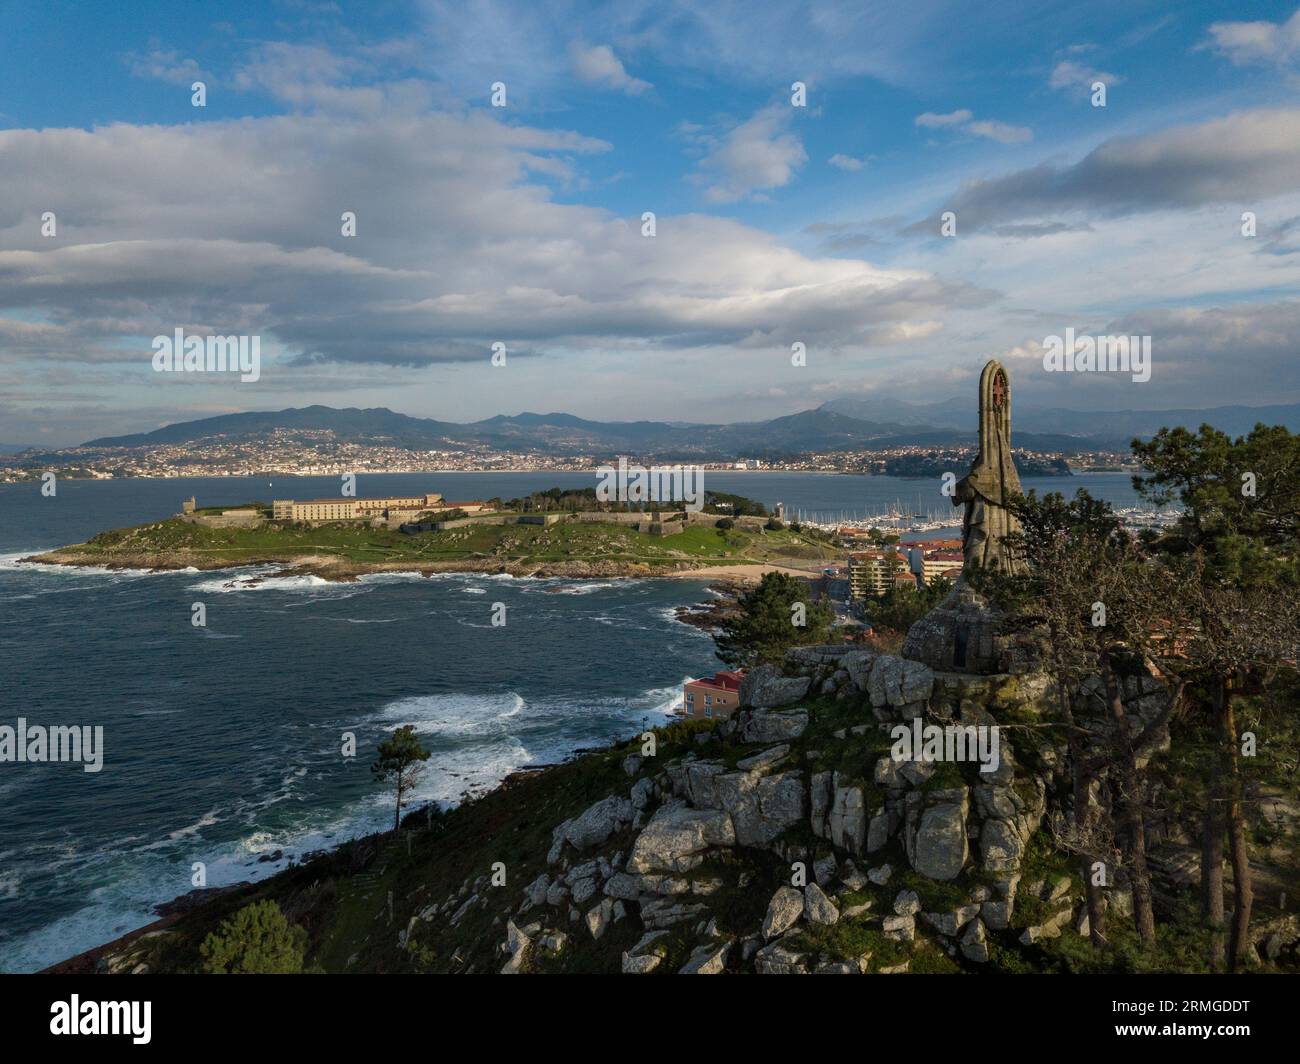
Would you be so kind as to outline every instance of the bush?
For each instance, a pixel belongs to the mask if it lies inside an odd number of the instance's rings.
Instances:
[[[306,930],[290,924],[276,903],[267,900],[248,905],[223,922],[218,931],[208,935],[200,948],[204,961],[204,970],[210,974],[298,974],[302,972],[307,940]]]
[[[715,527],[722,530],[729,530],[734,528],[735,524],[734,520],[730,518],[722,518],[715,522]]]
[[[765,529],[769,531],[780,531],[786,526],[778,519],[772,516],[764,525]]]

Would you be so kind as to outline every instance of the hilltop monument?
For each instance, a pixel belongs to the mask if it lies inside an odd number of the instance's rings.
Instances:
[[[991,568],[1010,573],[1024,567],[1013,556],[1006,538],[1020,529],[1008,505],[1022,490],[1010,450],[1010,385],[1006,369],[994,359],[984,366],[979,385],[979,450],[969,473],[957,483],[952,504],[965,506],[962,525],[963,571],[946,600],[912,625],[902,645],[902,656],[928,665],[935,670],[974,673],[1025,672],[1034,667],[1031,647],[1003,627],[1006,619],[993,610],[967,579],[976,568]]]
[[[1010,572],[1022,566],[1012,558],[1005,538],[1018,530],[1018,523],[1007,504],[1022,491],[1011,452],[1010,429],[1011,392],[1007,372],[998,361],[990,360],[983,369],[979,385],[979,451],[970,471],[956,486],[952,504],[965,506],[962,529],[964,574],[977,566]]]

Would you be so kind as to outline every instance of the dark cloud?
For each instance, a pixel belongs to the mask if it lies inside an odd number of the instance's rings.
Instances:
[[[1079,214],[1112,217],[1155,211],[1195,208],[1218,203],[1249,204],[1300,189],[1300,108],[1242,112],[1199,124],[1176,127],[1154,133],[1108,140],[1072,166],[1045,163],[999,177],[965,183],[942,209],[956,212],[959,233],[993,230],[1000,225]],[[938,234],[940,212],[905,229],[908,234]]]

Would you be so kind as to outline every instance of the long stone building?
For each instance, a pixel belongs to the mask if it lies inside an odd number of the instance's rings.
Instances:
[[[342,497],[302,500],[272,500],[272,514],[273,520],[306,521],[332,521],[377,519],[390,520],[401,517],[409,517],[442,507],[443,496],[439,493],[428,493],[424,495],[401,497],[361,498]]]

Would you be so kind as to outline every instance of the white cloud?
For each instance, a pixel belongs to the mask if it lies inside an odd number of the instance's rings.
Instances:
[[[598,45],[588,48],[575,42],[570,51],[575,71],[583,81],[637,96],[653,87],[649,82],[630,76],[609,45]]]
[[[1266,21],[1236,22],[1215,22],[1209,28],[1210,39],[1206,45],[1227,58],[1235,65],[1270,64],[1284,65],[1300,57],[1300,8],[1285,22],[1274,23]]]
[[[1126,80],[1119,75],[1085,65],[1072,60],[1061,60],[1054,68],[1049,79],[1049,85],[1052,89],[1068,91],[1075,90],[1090,92],[1093,84],[1099,81],[1104,83],[1108,87],[1122,83]]]
[[[145,54],[129,53],[124,57],[131,70],[132,76],[164,81],[168,83],[189,86],[196,80],[211,80],[194,58],[183,57],[176,51],[154,46]]]
[[[917,116],[913,122],[919,127],[937,129],[948,128],[990,139],[1002,144],[1023,143],[1033,140],[1033,134],[1030,129],[992,120],[974,120],[974,114],[968,109],[961,109],[942,114],[927,112]]]
[[[1033,140],[1033,134],[1031,130],[1025,127],[1020,127],[997,121],[980,120],[971,123],[966,127],[970,132],[1003,144],[1022,143]]]
[[[808,258],[753,227],[706,215],[660,215],[656,238],[641,237],[638,223],[599,209],[553,202],[528,173],[554,156],[599,153],[609,146],[575,134],[505,124],[482,110],[462,114],[392,115],[382,118],[300,114],[169,127],[116,124],[91,130],[0,131],[0,183],[19,204],[72,203],[56,241],[41,238],[35,206],[6,214],[0,229],[0,306],[6,307],[4,358],[134,363],[147,380],[148,338],[180,326],[261,335],[284,350],[284,361],[416,366],[455,361],[483,362],[493,340],[506,340],[514,351],[567,351],[595,343],[641,352],[693,345],[788,346],[789,334],[830,347],[875,335],[902,339],[921,335],[951,307],[987,301],[987,295],[919,271],[877,268],[857,258]],[[748,156],[737,145],[780,142],[782,135],[769,125],[723,145],[728,180],[780,185],[801,148],[774,162]],[[340,213],[357,213],[358,236],[340,236]]]
[[[964,125],[972,120],[973,114],[969,109],[961,109],[948,113],[942,114],[927,112],[917,116],[915,120],[916,125],[923,128],[939,128]]]
[[[861,170],[867,165],[867,159],[850,156],[840,153],[836,153],[829,158],[828,164],[836,168],[848,172],[856,172]]]
[[[702,177],[711,183],[706,190],[706,200],[716,203],[733,202],[786,186],[808,157],[799,137],[788,129],[792,107],[777,104],[767,107],[719,138],[705,138],[711,149],[701,163]]]

